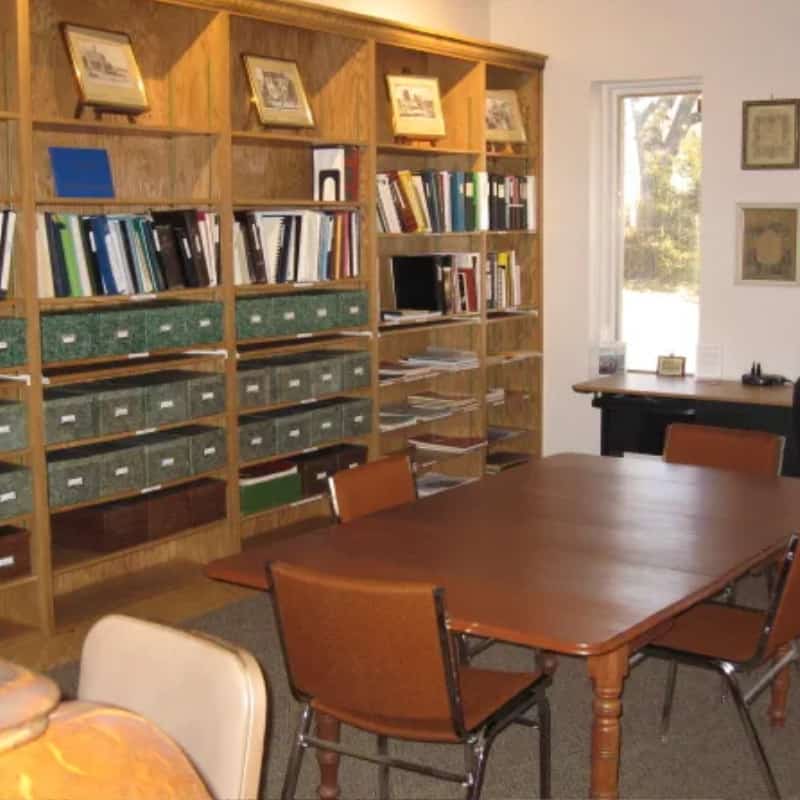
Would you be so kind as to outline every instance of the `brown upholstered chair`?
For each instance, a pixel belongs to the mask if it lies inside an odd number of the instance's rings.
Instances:
[[[549,710],[544,688],[549,679],[542,673],[505,673],[458,666],[448,629],[443,590],[426,583],[361,580],[339,577],[277,562],[268,567],[287,672],[294,695],[303,705],[282,792],[283,800],[293,799],[303,754],[308,747],[327,749],[378,764],[380,798],[388,798],[389,768],[403,769],[465,784],[470,799],[478,798],[483,780],[486,756],[495,736],[514,721],[540,728],[540,796],[550,797]],[[388,737],[425,742],[461,743],[466,746],[467,768],[465,775],[389,756]],[[378,753],[365,753],[316,738],[310,734],[313,713],[323,713],[378,736]],[[523,716],[536,708],[536,720]]]
[[[773,476],[780,473],[783,457],[784,437],[760,431],[734,429],[682,423],[674,423],[667,428],[663,457],[666,462],[740,471],[756,475]]]
[[[671,660],[662,716],[662,735],[667,736],[678,662],[718,670],[727,682],[749,741],[761,769],[771,798],[780,798],[779,791],[764,750],[748,709],[749,704],[770,684],[782,669],[800,658],[800,651],[797,640],[800,635],[800,564],[798,560],[798,538],[796,534],[790,538],[770,605],[766,612],[713,602],[700,603],[679,617],[668,631],[645,650],[645,654]],[[746,692],[740,685],[736,674],[750,672],[767,664],[773,658],[774,662]]]
[[[246,651],[216,639],[121,615],[111,615],[101,619],[89,631],[82,650],[78,692],[78,699],[117,706],[136,713],[157,725],[182,747],[213,796],[220,799],[254,800],[258,795],[266,726],[267,700],[264,676],[254,657]]]
[[[346,470],[341,470],[328,479],[334,511],[339,521],[345,523],[366,515],[417,500],[416,488],[409,457],[405,454],[393,455]]]

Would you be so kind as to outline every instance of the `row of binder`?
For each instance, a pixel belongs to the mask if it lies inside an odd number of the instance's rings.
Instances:
[[[11,264],[14,242],[14,235],[16,223],[16,212],[12,210],[8,209],[0,211],[0,298],[4,298],[8,296],[10,282]]]
[[[37,264],[40,298],[132,295],[157,292],[175,288],[216,286],[219,281],[219,222],[217,214],[193,209],[133,214],[93,215],[41,212],[37,214]]]
[[[243,210],[235,214],[234,235],[234,276],[236,285],[258,284],[307,283],[356,277],[360,274],[360,213],[351,210],[325,211],[293,209]]]

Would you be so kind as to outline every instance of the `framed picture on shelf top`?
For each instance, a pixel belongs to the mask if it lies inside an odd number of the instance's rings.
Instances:
[[[61,28],[76,79],[79,95],[76,113],[78,118],[85,106],[94,107],[97,112],[121,113],[131,116],[148,111],[149,105],[146,91],[133,50],[131,39],[126,33],[90,28],[70,23],[62,23]]]
[[[252,94],[252,101],[255,106],[262,125],[305,128],[315,126],[314,117],[306,95],[296,62],[248,54],[244,54],[243,59]]]
[[[776,206],[739,206],[737,211],[739,237],[737,282],[755,284],[798,284],[797,250],[798,246],[798,206]]]
[[[664,377],[683,377],[685,373],[686,358],[682,356],[676,356],[672,354],[667,356],[658,356],[657,363],[657,375]]]
[[[800,101],[792,99],[782,100],[744,101],[743,109],[742,169],[797,169],[800,165],[800,150],[798,146],[798,111]]]
[[[446,133],[440,95],[438,78],[432,77],[400,74],[402,75],[386,75],[387,86],[392,110],[392,123],[394,136],[424,139],[435,139],[444,137]]]
[[[525,143],[526,135],[521,115],[518,97],[515,90],[486,90],[486,138],[488,142],[499,143]]]

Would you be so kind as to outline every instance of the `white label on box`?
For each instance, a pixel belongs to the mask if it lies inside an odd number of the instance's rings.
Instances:
[[[364,420],[364,416],[362,415],[358,415],[353,418],[354,423],[361,424]]]
[[[321,376],[322,381],[324,382],[328,382],[332,381],[333,376],[332,373],[326,373]]]
[[[258,393],[260,389],[260,385],[257,383],[253,384],[246,384],[246,393]]]
[[[251,324],[258,324],[262,323],[262,316],[259,314],[255,314],[251,315],[250,320]]]
[[[295,319],[295,312],[293,311],[287,311],[289,312],[284,312],[283,316],[285,320],[289,321]]]
[[[359,306],[350,306],[349,309],[349,313],[353,315],[357,314],[361,311]]]
[[[289,433],[289,437],[292,438],[296,438],[300,436],[300,429],[292,429]]]
[[[163,467],[167,467],[175,465],[175,461],[174,457],[169,457],[161,460],[161,466]]]
[[[250,440],[250,445],[253,446],[258,446],[262,444],[263,442],[263,438],[259,436],[260,437],[255,437]]]
[[[0,559],[0,567],[4,567],[13,566],[15,563],[15,556],[7,556]]]
[[[129,474],[129,467],[120,467],[116,469],[115,470],[114,474],[117,478],[118,477],[124,476]]]
[[[62,344],[70,344],[75,343],[77,338],[75,334],[66,334],[62,336]]]
[[[199,327],[202,328],[207,328],[211,326],[211,320],[207,318],[202,318],[204,319],[199,320]]]
[[[348,465],[348,469],[354,469],[361,465],[360,464],[359,462],[354,462]]]
[[[118,329],[116,333],[117,340],[118,339],[125,339],[129,338],[129,331],[126,329]]]
[[[328,421],[322,423],[321,428],[322,430],[326,430],[331,428],[332,426],[332,422]]]
[[[316,479],[319,480],[324,480],[328,477],[327,472],[321,472],[316,474]]]
[[[328,316],[328,310],[325,308],[321,308],[316,310],[316,313],[319,318],[323,318]]]
[[[17,497],[17,493],[14,491],[4,493],[0,494],[0,503],[3,503],[15,500]]]
[[[84,482],[83,477],[78,477],[74,478],[68,479],[67,484],[67,488],[71,488],[83,486]]]
[[[130,415],[128,407],[121,406],[114,409],[114,417],[116,418]]]
[[[207,456],[212,455],[216,453],[216,447],[211,446],[213,447],[208,447],[204,448],[203,453],[204,456]]]
[[[299,379],[293,379],[289,381],[289,388],[295,388],[299,387],[301,383]]]
[[[76,422],[76,414],[68,414],[60,416],[60,424],[71,424]]]
[[[170,332],[171,331],[173,327],[172,323],[166,323],[159,326],[159,332],[164,333]]]
[[[171,400],[160,401],[160,409],[166,409],[173,408],[174,406],[174,402],[175,401]]]
[[[354,368],[353,373],[354,375],[359,376],[364,375],[365,370],[363,366],[359,366],[359,367]]]
[[[215,392],[203,392],[201,395],[201,400],[204,401],[213,400],[215,396]]]
[[[11,428],[10,425],[3,425],[1,426],[0,427],[0,434],[6,434],[10,433]]]
[[[7,350],[9,346],[7,341],[0,341],[0,350]]]

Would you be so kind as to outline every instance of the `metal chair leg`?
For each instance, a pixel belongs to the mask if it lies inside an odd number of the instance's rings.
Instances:
[[[660,728],[660,736],[663,743],[667,740],[670,725],[671,715],[671,711],[673,702],[678,665],[676,661],[670,659],[669,664],[663,704]]]
[[[389,787],[390,769],[388,765],[381,764],[379,767],[379,800],[389,800]],[[388,741],[387,736],[377,735],[377,745],[378,753],[383,756],[388,755]]]
[[[303,704],[293,746],[291,751],[281,795],[281,800],[294,800],[302,759],[306,749],[305,738],[309,733],[313,715],[309,704]]]
[[[551,727],[549,702],[543,690],[537,702],[537,710],[539,733],[539,763],[540,785],[540,797],[549,800],[551,796]]]
[[[780,800],[780,793],[773,773],[744,698],[732,666],[723,661],[719,666],[722,673],[727,679],[730,693],[734,700],[741,721],[752,750],[758,763],[769,793],[769,797],[773,800]]]
[[[474,739],[467,742],[469,767],[468,774],[470,781],[467,787],[466,800],[479,800],[485,773],[485,768],[486,758],[488,751],[488,745],[482,733]]]

